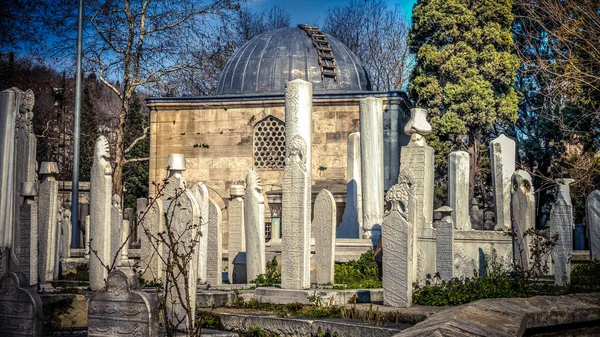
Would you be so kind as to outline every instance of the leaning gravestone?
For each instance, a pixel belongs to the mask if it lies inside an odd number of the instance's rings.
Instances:
[[[112,253],[111,240],[111,203],[112,181],[112,169],[110,161],[110,153],[108,140],[104,136],[100,136],[96,141],[94,159],[90,179],[90,230],[89,239],[90,243],[89,276],[90,288],[94,291],[99,290],[104,287],[106,278],[108,274],[107,270],[104,266],[112,264],[111,253]],[[120,233],[115,239],[121,239]]]
[[[330,191],[324,189],[320,191],[315,200],[314,207],[313,231],[315,242],[316,253],[315,253],[317,280],[317,284],[333,284],[334,280],[335,244],[336,214],[336,204],[333,196]]]
[[[206,236],[208,237],[206,271],[207,269],[207,283],[213,285],[218,285],[222,284],[222,216],[221,209],[218,204],[214,203],[213,201],[209,201],[208,218],[208,223]]]
[[[231,199],[228,205],[228,279],[231,284],[240,283],[234,276],[234,261],[239,253],[244,253],[246,249],[244,217],[244,202],[243,198],[244,194],[244,185],[231,185],[230,192]],[[246,274],[244,270],[243,279],[246,279]]]
[[[449,206],[444,206],[435,210],[441,214],[442,218],[436,229],[437,234],[436,237],[436,269],[439,273],[442,280],[449,280],[454,277],[454,226],[451,215],[453,210]]]
[[[265,238],[264,203],[264,197],[262,193],[262,188],[259,174],[252,169],[248,174],[246,180],[246,193],[244,201],[244,216],[246,249],[246,278],[248,282],[255,280],[259,274],[264,274],[266,270],[265,251]]]
[[[111,337],[134,336],[146,336],[151,337],[158,336],[158,323],[159,319],[157,307],[153,297],[141,290],[137,275],[130,268],[118,268],[109,274],[106,287],[93,293],[90,297],[88,307],[88,337]]]
[[[37,337],[42,335],[43,312],[41,299],[37,292],[30,287],[26,276],[22,274],[10,272],[1,279],[0,284],[0,337],[28,336]]]
[[[573,247],[573,240],[572,236],[573,226],[572,202],[571,201],[569,184],[573,182],[573,179],[562,178],[564,179],[558,179],[559,185],[556,201],[553,206],[550,215],[550,233],[551,237],[557,236],[557,241],[551,252],[554,272],[555,284],[561,286],[569,282],[571,267],[571,259]]]
[[[535,199],[531,176],[526,171],[518,170],[513,173],[512,178],[513,190],[510,205],[511,205],[513,240],[513,252],[514,264],[521,267],[525,271],[529,269],[530,263],[530,236],[526,235],[527,230],[535,228]],[[503,225],[499,221],[498,224]]]
[[[586,203],[586,218],[589,234],[590,246],[589,244],[590,254],[590,260],[600,260],[600,190],[594,190],[588,197]]]
[[[399,307],[410,307],[412,303],[413,262],[413,232],[416,228],[406,220],[410,217],[405,210],[413,208],[409,205],[413,202],[412,192],[409,186],[397,184],[391,187],[386,194],[386,201],[391,203],[391,210],[384,218],[382,226],[383,256],[382,260],[383,282],[383,295],[384,305]],[[404,200],[408,200],[408,204],[403,203]]]
[[[496,229],[508,230],[511,226],[511,185],[511,177],[515,171],[516,153],[516,146],[515,141],[502,134],[498,137],[490,142],[490,156],[492,172],[492,181],[494,192],[494,198],[496,213]]]

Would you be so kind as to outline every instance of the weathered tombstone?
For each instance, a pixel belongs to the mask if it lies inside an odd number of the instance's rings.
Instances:
[[[29,281],[26,276],[20,273],[9,272],[5,275],[0,282],[0,337],[27,336],[38,337],[42,335],[43,312],[41,299],[37,292],[29,286]]]
[[[428,110],[415,108],[411,110],[411,119],[406,125],[404,130],[406,134],[410,135],[411,139],[408,145],[401,148],[401,170],[406,169],[411,171],[413,176],[414,181],[413,192],[415,200],[415,206],[419,213],[416,221],[413,225],[416,229],[421,228],[432,228],[433,205],[434,183],[434,149],[428,146],[424,137],[432,132],[432,128],[426,119]]]
[[[492,211],[485,211],[484,214],[484,220],[483,229],[486,230],[494,230],[495,226],[495,213]]]
[[[572,205],[569,185],[574,179],[563,178],[558,180],[559,184],[556,201],[553,206],[550,215],[550,237],[557,236],[557,241],[551,252],[553,263],[554,276],[556,285],[562,286],[568,283],[570,278],[571,264],[571,259],[573,247],[573,240],[572,236],[573,226],[573,220]]]
[[[441,213],[442,218],[436,229],[437,234],[436,239],[436,269],[439,273],[442,280],[449,280],[454,277],[454,236],[454,226],[451,215],[453,211],[451,207],[445,206],[442,207],[435,210]]]
[[[513,173],[512,178],[513,189],[511,203],[511,212],[513,221],[512,225],[513,237],[513,256],[515,265],[519,266],[524,270],[528,270],[530,263],[530,237],[525,235],[526,231],[535,227],[535,199],[531,177],[526,171],[518,170]]]
[[[111,229],[112,227],[111,222],[112,170],[110,159],[109,143],[104,136],[100,136],[96,141],[95,150],[90,182],[90,238],[89,279],[91,291],[97,291],[104,287],[108,272],[105,266],[112,264]],[[116,238],[121,238],[120,233]]]
[[[153,297],[141,290],[137,275],[130,268],[119,268],[109,273],[106,287],[93,293],[90,297],[88,307],[88,336],[93,337],[147,336],[152,337],[158,336],[158,325],[159,319],[157,306]]]
[[[164,219],[163,212],[163,201],[160,199],[151,200],[148,207],[148,199],[138,199],[137,209],[138,211],[138,223],[140,235],[140,258],[142,265],[142,276],[145,280],[154,281],[160,281],[163,275],[163,262],[159,255],[162,254],[163,248],[159,235],[163,230],[163,223]]]
[[[200,243],[199,221],[200,217],[200,209],[193,193],[188,189],[182,172],[186,170],[185,159],[182,154],[169,154],[167,162],[167,167],[169,171],[168,183],[163,190],[163,210],[166,218],[163,229],[166,237],[163,247],[163,259],[170,265],[163,269],[163,284],[169,284],[166,290],[167,318],[178,329],[184,329],[193,324],[193,317],[189,317],[183,303],[188,302],[192,314],[194,311],[196,300],[197,272],[198,254],[197,250]]]
[[[15,187],[16,175],[14,161],[15,163],[15,124],[24,93],[20,90],[16,88],[12,88],[0,92],[0,194],[3,198],[0,198],[0,249],[8,248],[12,247],[13,241],[13,226],[14,208],[19,205],[13,196]],[[10,249],[7,254],[11,254]]]
[[[251,169],[246,178],[246,192],[244,202],[244,219],[246,247],[246,275],[248,282],[253,281],[259,274],[264,274],[266,270],[265,251],[265,233],[264,210],[264,197],[262,193],[262,188],[259,174],[255,171]]]
[[[586,203],[586,216],[587,226],[589,233],[589,238],[590,260],[600,260],[600,190],[594,190],[588,197]]]
[[[398,180],[398,184],[401,191],[407,191],[396,196],[401,197],[400,204],[407,207],[404,211],[406,214],[408,223],[412,225],[411,247],[412,245],[412,282],[418,282],[420,277],[424,275],[419,275],[418,270],[418,227],[414,224],[418,222],[420,215],[416,208],[416,202],[414,198],[414,178],[411,170],[405,168],[400,171],[400,174]]]
[[[84,240],[85,242],[85,257],[89,262],[90,252],[90,242],[91,236],[90,238],[91,231],[90,226],[91,224],[90,215],[87,215],[85,219],[85,231],[86,235]]]
[[[342,222],[337,229],[336,237],[341,238],[362,238],[362,197],[361,174],[360,139],[360,133],[356,132],[349,135],[348,139],[347,160],[347,172],[346,176],[347,182],[346,201],[346,205],[343,217]]]
[[[15,174],[15,178],[13,192],[13,208],[14,214],[13,235],[13,246],[14,258],[17,258],[16,262],[20,264],[21,262],[17,255],[22,249],[29,250],[30,242],[30,235],[28,231],[24,231],[20,223],[20,211],[23,204],[24,195],[20,195],[22,184],[28,182],[37,182],[37,177],[36,172],[37,166],[36,157],[37,141],[33,129],[32,118],[33,120],[33,108],[35,99],[33,91],[29,89],[25,92],[21,103],[19,107],[19,112],[16,117],[15,132]],[[20,245],[25,243],[26,247]]]
[[[391,202],[391,210],[384,218],[382,227],[383,251],[382,263],[383,281],[383,295],[384,305],[399,307],[410,307],[412,303],[413,259],[413,237],[415,228],[408,220],[410,215],[405,211],[412,208],[409,204],[413,202],[412,194],[410,189],[410,185],[402,185],[398,184],[391,187],[386,194],[386,201]],[[403,203],[408,199],[408,204]]]
[[[118,265],[120,258],[121,253],[120,250],[122,245],[123,221],[123,211],[120,196],[116,194],[112,196],[112,202],[110,220],[110,238],[109,236],[110,252],[109,261],[104,263],[112,267],[113,264]]]
[[[494,199],[496,211],[496,225],[495,229],[499,229],[508,230],[511,226],[511,177],[515,171],[516,153],[516,146],[515,141],[502,134],[491,142],[490,147],[490,155],[492,174],[492,181],[494,192]]]
[[[21,272],[29,279],[29,285],[33,285],[37,284],[38,278],[38,209],[36,200],[37,192],[35,183],[31,182],[26,182],[21,184],[21,190],[20,195],[23,199],[23,203],[20,210],[20,227],[21,233],[20,238],[19,265]]]
[[[117,266],[122,266],[129,267],[129,243],[132,237],[129,225],[129,220],[123,220],[122,225],[122,230],[120,244],[121,242],[122,247],[120,251],[120,256],[116,259]]]
[[[199,219],[201,235],[198,247],[198,274],[197,276],[201,283],[206,283],[207,279],[207,253],[208,235],[209,199],[208,191],[207,187],[202,181],[193,186],[191,190],[195,198],[199,205],[200,210]]]
[[[63,261],[70,257],[71,241],[72,232],[71,215],[71,210],[61,207],[59,213],[59,222],[60,240],[59,258]]]
[[[334,280],[335,244],[336,214],[336,204],[333,196],[330,191],[324,189],[320,191],[315,200],[314,207],[313,231],[314,235],[316,252],[315,253],[317,280],[317,284],[333,284]]]
[[[86,239],[87,235],[88,235],[86,231],[85,224],[86,219],[89,215],[90,208],[89,207],[89,203],[81,203],[80,206],[80,211],[79,216],[81,225],[83,226],[80,226],[80,235],[78,245],[77,247],[81,248],[85,248],[87,246]]]
[[[125,208],[123,212],[123,216],[124,220],[128,220],[129,226],[128,230],[129,230],[131,234],[130,241],[129,239],[130,244],[139,242],[139,239],[137,231],[135,227],[136,222],[135,221],[135,212],[133,208]]]
[[[449,154],[448,159],[448,197],[449,207],[453,210],[452,215],[452,219],[454,224],[458,230],[471,230],[471,224],[469,210],[469,170],[470,166],[469,161],[469,154],[464,151],[454,151]]]
[[[38,258],[38,275],[41,283],[46,283],[53,280],[58,274],[58,270],[55,259],[57,252],[57,245],[58,237],[57,228],[58,206],[58,183],[56,179],[58,172],[57,164],[53,162],[42,162],[39,173],[40,177],[38,204],[38,231],[39,235]]]
[[[234,261],[240,252],[245,252],[246,248],[244,218],[244,202],[243,198],[244,194],[244,185],[231,185],[230,192],[231,199],[228,205],[228,278],[230,283],[240,283],[234,276]],[[245,280],[246,274],[244,270],[243,277]]]
[[[471,228],[476,229],[482,229],[483,227],[483,210],[479,210],[479,203],[476,197],[471,200],[469,215],[470,218]]]
[[[384,210],[384,170],[383,115],[383,104],[381,99],[373,97],[368,97],[360,100],[359,106],[360,124],[361,166],[362,208],[363,216],[363,220],[362,224],[363,228],[362,238],[371,240],[375,246],[381,234],[381,225],[383,220]]]
[[[211,201],[209,201],[208,227],[206,236],[208,237],[207,252],[207,261],[206,266],[207,272],[207,276],[206,280],[208,284],[214,285],[218,285],[222,284],[222,214],[219,205]]]

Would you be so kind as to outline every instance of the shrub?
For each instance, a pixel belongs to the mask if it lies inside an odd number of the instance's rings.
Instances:
[[[281,284],[281,273],[277,271],[278,262],[275,256],[271,261],[267,261],[266,266],[266,274],[262,274],[258,275],[256,279],[249,282],[256,285],[256,287],[263,287],[272,286],[276,284]]]
[[[571,282],[568,287],[569,292],[596,292],[600,291],[600,260],[593,260],[588,263],[579,265],[576,266],[571,273]]]
[[[352,289],[369,288],[381,288],[382,284],[373,250],[369,250],[361,255],[359,259],[347,262],[335,264],[335,269],[334,282],[337,284],[341,284],[344,286],[334,288]]]

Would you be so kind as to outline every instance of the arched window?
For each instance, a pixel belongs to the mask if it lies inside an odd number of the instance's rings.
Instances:
[[[272,116],[268,116],[257,123],[254,128],[254,141],[253,145],[254,155],[254,167],[259,168],[276,169],[285,167],[285,124],[280,120]]]

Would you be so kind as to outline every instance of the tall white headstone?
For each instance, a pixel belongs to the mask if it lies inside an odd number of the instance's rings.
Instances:
[[[45,283],[53,280],[58,273],[56,263],[57,246],[58,236],[57,228],[58,212],[58,191],[59,183],[55,180],[58,173],[58,167],[56,163],[52,162],[42,162],[40,169],[40,179],[38,205],[38,225],[39,235],[38,258],[38,275],[41,283]]]
[[[165,217],[164,230],[166,237],[163,247],[163,259],[169,263],[173,263],[175,267],[163,270],[163,284],[169,284],[166,290],[167,315],[171,322],[175,322],[175,327],[179,329],[186,329],[194,318],[188,316],[184,306],[195,308],[196,296],[198,252],[197,250],[200,243],[199,219],[200,215],[199,205],[192,192],[188,188],[182,173],[186,168],[184,155],[180,154],[170,154],[167,161],[167,167],[169,171],[168,183],[163,190],[163,210]]]
[[[453,222],[456,228],[460,230],[470,230],[471,226],[469,210],[469,154],[464,151],[454,151],[449,154],[448,161],[448,197],[449,207],[453,210],[452,215]]]
[[[109,236],[110,248],[109,265],[112,267],[114,264],[115,266],[119,263],[121,255],[121,251],[123,244],[122,238],[123,228],[123,211],[120,196],[116,194],[112,196],[111,217],[110,238]]]
[[[360,100],[359,106],[360,124],[361,164],[363,227],[362,238],[372,240],[373,244],[377,244],[380,234],[384,211],[384,178],[383,123],[383,104],[381,99],[373,97],[368,97]]]
[[[382,266],[383,280],[383,299],[385,305],[400,307],[410,307],[412,304],[413,260],[413,244],[414,226],[407,221],[409,217],[406,210],[411,209],[412,198],[411,186],[398,184],[391,187],[386,194],[386,200],[391,203],[391,210],[385,217],[383,221],[382,232],[383,242],[382,240],[383,252]],[[408,204],[403,203],[408,199]]]
[[[209,193],[207,187],[202,181],[193,186],[192,191],[200,207],[200,230],[202,234],[198,248],[198,278],[201,283],[205,283],[207,279],[207,255],[208,233],[209,209]]]
[[[586,218],[589,236],[590,245],[589,246],[590,252],[590,256],[591,260],[600,260],[600,190],[594,190],[588,197],[586,203]]]
[[[142,266],[142,276],[145,280],[154,281],[161,280],[163,275],[163,263],[161,256],[163,249],[162,241],[159,234],[164,231],[163,224],[164,219],[163,210],[163,202],[160,198],[149,201],[142,198],[137,200],[138,226],[138,231],[140,234],[140,258]]]
[[[230,283],[237,283],[234,279],[234,260],[240,252],[246,252],[244,213],[244,202],[243,197],[245,192],[243,185],[231,185],[230,192],[231,199],[228,205],[228,278]]]
[[[312,83],[300,80],[294,80],[286,84],[285,101],[286,145],[286,166],[283,177],[282,204],[282,288],[289,289],[302,289],[310,287],[310,251],[311,229],[311,190],[312,114]]]
[[[528,270],[530,266],[530,236],[526,236],[525,232],[530,229],[535,228],[535,197],[531,177],[526,171],[518,170],[512,174],[512,184],[514,189],[512,193],[511,204],[511,212],[513,221],[512,228],[514,234],[513,239],[513,256],[515,265],[519,266],[524,270]]]
[[[111,242],[111,212],[112,190],[112,169],[110,161],[109,143],[104,136],[100,136],[96,141],[93,165],[91,173],[90,190],[90,252],[89,269],[90,287],[94,292],[104,287],[108,272],[105,266],[112,264],[111,255],[112,251]]]
[[[361,174],[360,138],[360,133],[356,132],[349,135],[348,139],[347,160],[347,170],[346,177],[347,181],[346,200],[346,207],[343,216],[342,222],[337,229],[336,237],[341,238],[362,238],[362,197]]]
[[[336,204],[333,196],[330,191],[323,189],[319,193],[315,199],[313,229],[316,250],[315,254],[317,278],[317,284],[333,284],[334,280],[335,244],[336,214]]]
[[[492,173],[492,182],[494,190],[494,199],[496,211],[496,225],[495,229],[499,229],[508,230],[511,226],[511,177],[515,171],[516,153],[516,145],[515,141],[502,134],[490,143],[490,154]]]
[[[400,163],[401,172],[405,169],[410,170],[412,174],[414,182],[413,190],[415,201],[415,207],[418,213],[414,228],[432,228],[433,214],[434,172],[434,151],[432,147],[428,146],[424,137],[432,132],[431,126],[426,119],[428,110],[417,108],[411,110],[411,118],[404,128],[405,133],[411,137],[409,144],[402,147]]]
[[[218,204],[211,201],[209,203],[208,227],[206,236],[208,237],[207,254],[207,262],[206,266],[207,272],[207,284],[218,285],[222,284],[222,216],[221,209]]]
[[[59,254],[60,260],[64,261],[70,257],[70,253],[72,237],[71,212],[69,209],[63,208],[61,207],[59,211],[59,221],[60,241],[59,239],[60,245]]]
[[[244,201],[244,219],[246,247],[246,274],[248,282],[253,281],[259,274],[264,274],[266,270],[265,251],[265,232],[264,209],[264,197],[262,193],[262,188],[259,174],[253,170],[248,173],[246,180],[246,193]]]
[[[570,189],[569,184],[575,181],[573,179],[563,178],[558,180],[559,184],[556,201],[552,207],[550,215],[550,233],[551,237],[557,236],[557,241],[551,253],[553,264],[554,276],[556,285],[562,286],[570,282],[571,261],[573,246],[573,239],[572,235],[573,229],[573,207],[570,194]]]

